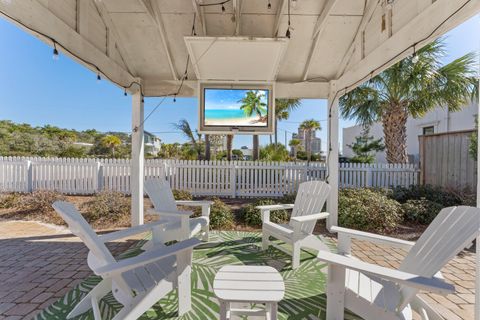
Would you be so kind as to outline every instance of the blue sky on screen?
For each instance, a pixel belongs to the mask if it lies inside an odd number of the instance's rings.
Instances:
[[[230,110],[233,109],[239,109],[242,104],[241,101],[246,95],[249,90],[237,89],[213,89],[205,88],[205,109],[213,109],[217,110],[226,109]],[[264,90],[257,90],[257,94],[261,94],[261,102],[268,104],[268,91]]]
[[[0,17],[0,118],[40,126],[48,124],[81,130],[94,128],[100,131],[114,131],[131,132],[131,98],[123,96],[123,90],[104,80],[97,84],[95,74],[62,54],[57,62],[52,59],[52,48]],[[179,98],[175,104],[169,97],[145,123],[145,129],[154,133],[167,143],[187,141],[173,128],[172,123],[185,117],[195,128],[198,123],[198,100],[194,98]],[[327,113],[325,100],[308,100],[302,100],[302,105],[292,113],[289,119],[279,123],[279,141],[283,143],[285,138],[290,139],[292,134],[303,120],[313,118],[320,121],[322,129],[317,135],[326,140]],[[448,33],[446,43],[448,54],[444,62],[446,63],[470,51],[478,51],[480,18],[476,16]],[[252,147],[252,136],[235,136],[234,148],[246,145]],[[145,98],[145,115],[149,114],[159,102],[161,98]],[[340,128],[351,126],[355,122],[341,119]],[[262,136],[260,140],[261,145],[269,142],[269,136]]]

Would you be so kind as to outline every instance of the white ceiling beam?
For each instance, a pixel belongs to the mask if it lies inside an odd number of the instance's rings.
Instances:
[[[158,2],[154,0],[155,1],[147,0],[140,0],[140,2],[156,26],[162,42],[170,69],[174,80],[180,80],[176,70],[175,65],[172,54],[169,47],[168,40],[166,34],[164,25],[160,14],[160,10],[158,6]]]
[[[374,76],[413,53],[412,45],[416,44],[417,50],[480,12],[480,1],[476,0],[467,3],[463,0],[436,0],[413,18],[405,25],[371,51],[363,58],[353,62],[342,76],[337,80],[337,87],[342,92],[352,90],[368,79],[369,77]]]
[[[294,98],[317,99],[326,99],[328,98],[330,86],[328,82],[293,82],[285,81],[287,82],[277,81],[275,84],[275,96],[278,98]],[[149,97],[161,96],[175,92],[178,88],[178,83],[172,80],[166,81],[149,81],[147,80],[143,82],[144,88],[145,96]],[[181,91],[178,95],[180,97],[192,97],[197,96],[198,81],[194,80],[185,81]]]
[[[57,17],[48,9],[41,5],[39,1],[31,0],[26,0],[22,1],[16,1],[11,4],[0,0],[0,10],[25,25],[34,30],[42,33],[54,39],[58,44],[57,49],[94,72],[98,74],[98,71],[92,64],[96,65],[104,75],[110,78],[121,86],[128,86],[133,82],[138,80],[119,64],[93,45],[83,36],[63,21]],[[4,17],[28,33],[37,37],[49,45],[52,45],[52,40],[44,37],[14,21],[6,17]],[[63,46],[84,60],[79,59],[62,49]],[[131,87],[130,92],[138,90],[136,87]]]
[[[327,24],[328,17],[331,13],[334,6],[337,0],[328,0],[316,22],[315,28],[314,28],[312,45],[310,49],[306,64],[305,65],[302,79],[307,80],[311,65],[313,57],[315,56],[317,50],[320,37]]]
[[[206,24],[204,12],[204,8],[200,6],[197,0],[192,0],[192,3],[195,11],[196,17],[197,22],[198,20],[199,19],[202,30],[202,34],[200,35],[206,36],[207,34]]]
[[[287,6],[287,4],[288,0],[279,0],[278,2],[278,6],[275,19],[274,28],[274,32],[273,37],[277,37],[278,35],[281,19],[285,13]]]
[[[354,49],[356,48],[356,45],[360,43],[362,35],[365,30],[366,26],[372,17],[373,14],[378,6],[382,0],[369,0],[366,8],[364,11],[363,17],[361,21],[354,37],[349,47],[342,58],[336,77],[339,78],[344,72],[354,53]],[[357,47],[361,50],[360,46]]]
[[[240,33],[241,24],[240,23],[241,16],[242,4],[241,0],[233,0],[233,8],[235,20],[235,34],[237,37]]]
[[[103,1],[93,1],[101,18],[107,29],[108,44],[107,47],[107,55],[111,56],[115,47],[116,47],[127,69],[131,74],[135,75],[135,66],[134,61],[128,53],[126,49],[122,45],[118,32],[108,11]],[[88,4],[88,1],[79,1],[79,2]]]

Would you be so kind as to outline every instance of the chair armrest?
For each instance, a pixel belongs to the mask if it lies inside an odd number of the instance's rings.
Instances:
[[[356,230],[334,226],[330,228],[332,232],[336,232],[340,235],[343,235],[351,238],[355,238],[359,240],[363,240],[375,243],[392,246],[404,249],[404,250],[409,251],[415,244],[415,242],[407,241],[390,237],[375,234]]]
[[[323,250],[318,257],[319,260],[326,262],[330,265],[340,266],[344,268],[358,271],[364,273],[371,274],[386,280],[420,290],[424,290],[430,292],[445,295],[456,292],[454,286],[445,282],[441,279],[434,277],[429,278],[413,274],[368,263],[342,255],[331,253]]]
[[[190,239],[176,243],[170,246],[164,247],[165,246],[147,251],[135,257],[129,258],[113,263],[106,265],[94,270],[95,274],[105,277],[110,277],[137,268],[173,255],[176,255],[186,250],[193,250],[193,248],[202,242],[196,238],[190,238]]]
[[[187,217],[186,218],[190,217],[193,213],[192,211],[158,211],[153,208],[149,208],[151,209],[147,209],[147,213],[152,214],[168,216],[172,217],[183,218]]]
[[[302,223],[314,221],[327,218],[329,215],[329,213],[325,212],[320,212],[322,213],[318,213],[300,216],[292,217],[291,220],[292,221],[299,223]]]
[[[267,205],[257,206],[256,208],[262,211],[268,210],[269,211],[284,210],[293,209],[294,205],[292,204],[278,204],[276,205]]]
[[[159,226],[165,225],[167,223],[164,221],[158,221],[154,222],[125,229],[108,233],[109,234],[100,235],[99,238],[104,242],[108,242],[125,238],[134,235],[150,231]]]
[[[189,206],[210,206],[215,202],[211,201],[206,201],[188,200],[176,200],[176,204],[178,205]]]

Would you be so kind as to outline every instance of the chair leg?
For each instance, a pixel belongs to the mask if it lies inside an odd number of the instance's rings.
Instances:
[[[73,318],[89,310],[92,306],[92,302],[98,301],[112,290],[112,282],[110,277],[106,279],[102,279],[100,283],[99,283],[81,300],[67,316],[67,320]],[[95,317],[96,320],[100,320],[99,318]]]
[[[345,290],[345,267],[332,265],[330,264],[328,267],[327,299],[326,320],[344,320],[344,312]]]
[[[297,243],[293,243],[292,262],[292,268],[293,270],[299,267],[300,263],[300,259],[301,249],[300,243],[296,242]]]
[[[223,300],[220,300],[220,320],[227,320],[227,311],[228,313],[227,306],[227,302]]]
[[[263,232],[262,235],[262,250],[267,250],[269,246],[270,245],[269,240],[270,235],[267,233]]]
[[[191,265],[192,253],[187,251],[182,253],[177,254],[177,261],[178,283],[179,312],[179,317],[191,310]]]

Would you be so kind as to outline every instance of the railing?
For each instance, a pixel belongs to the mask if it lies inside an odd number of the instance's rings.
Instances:
[[[208,195],[238,197],[274,197],[295,192],[301,182],[312,180],[326,180],[327,169],[324,163],[286,162],[222,161],[170,160],[154,159],[145,161],[145,177],[159,177],[166,178],[174,189],[188,190],[194,195]],[[0,191],[9,192],[29,192],[39,189],[55,190],[67,194],[91,194],[105,189],[130,193],[130,160],[122,159],[90,159],[11,157],[0,157]],[[382,187],[418,185],[419,170],[413,165],[367,164],[339,164],[339,186],[343,188],[352,187]]]

